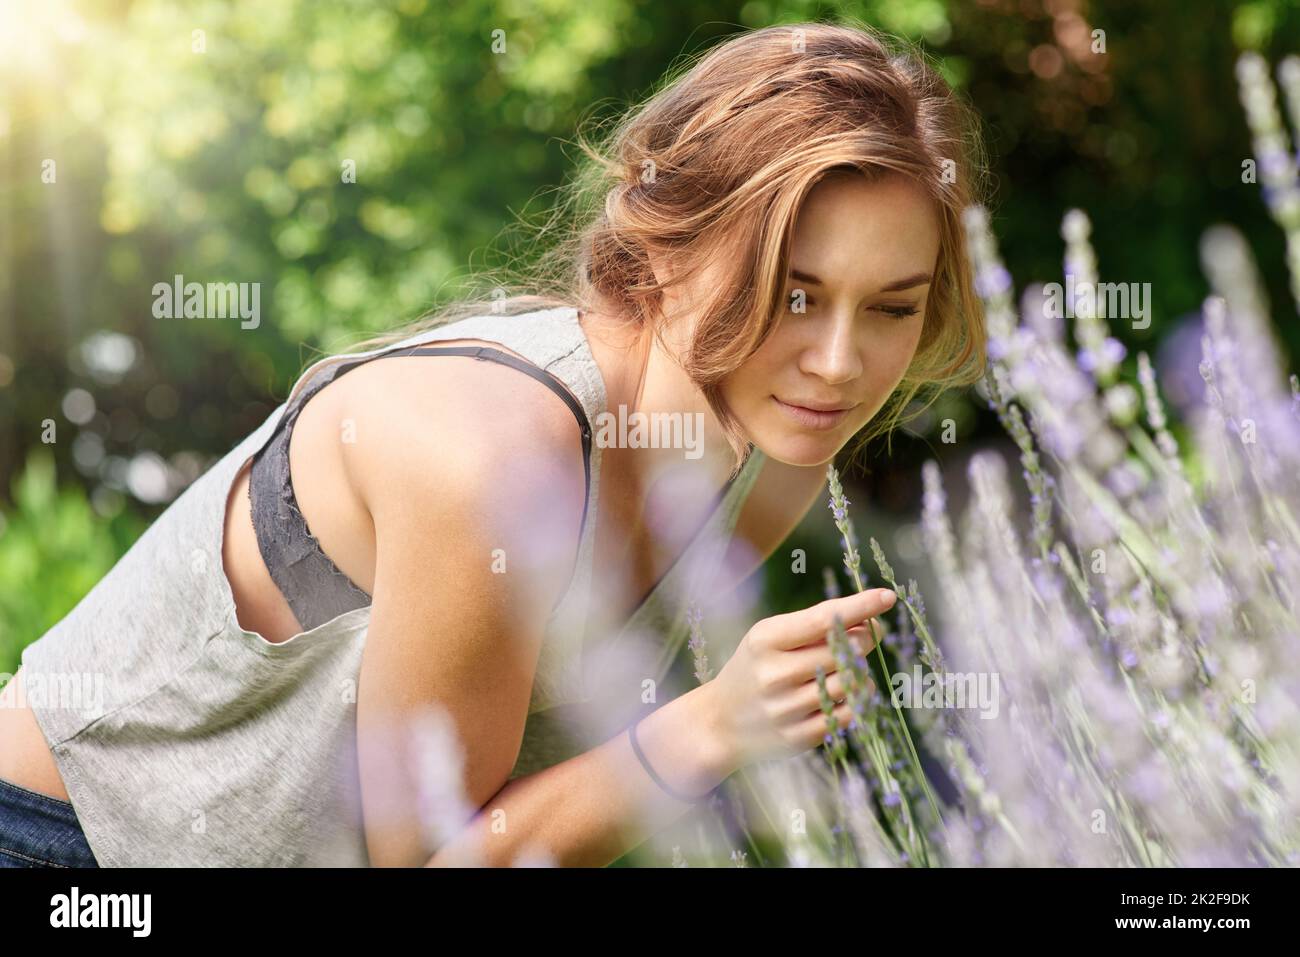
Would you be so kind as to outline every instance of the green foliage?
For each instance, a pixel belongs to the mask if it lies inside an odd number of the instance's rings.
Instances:
[[[96,513],[79,487],[58,484],[53,458],[46,448],[38,447],[30,452],[25,468],[12,483],[13,508],[0,512],[0,672],[12,673],[17,668],[21,648],[38,637],[74,607],[144,530],[144,521],[124,510],[110,517]]]

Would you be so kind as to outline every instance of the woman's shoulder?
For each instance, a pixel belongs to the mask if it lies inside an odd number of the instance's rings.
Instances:
[[[359,366],[322,392],[335,391],[324,420],[334,419],[342,443],[343,463],[354,489],[373,514],[401,501],[403,512],[413,503],[435,499],[442,504],[492,513],[524,524],[535,521],[538,508],[571,527],[575,547],[586,495],[586,481],[579,424],[568,406],[544,384],[508,366],[457,356],[415,356],[388,356]]]

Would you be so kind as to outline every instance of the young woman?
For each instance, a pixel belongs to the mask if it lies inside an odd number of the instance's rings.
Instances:
[[[740,766],[813,748],[824,738],[815,671],[835,668],[825,635],[835,614],[867,645],[866,619],[888,609],[893,596],[874,590],[757,621],[712,680],[660,703],[654,690],[684,644],[686,604],[725,594],[777,548],[822,493],[826,466],[852,439],[888,432],[922,387],[972,383],[982,371],[984,336],[959,223],[976,190],[979,155],[969,114],[932,69],[863,28],[810,24],[751,31],[717,47],[626,119],[613,134],[596,214],[560,250],[574,280],[548,294],[470,305],[356,351],[309,366],[284,404],[183,493],[67,618],[27,648],[0,710],[0,863],[74,865],[508,864],[536,850],[563,865],[605,865],[665,827]],[[428,712],[447,715],[461,748],[464,793],[474,813],[458,830],[430,831],[428,773],[405,744]],[[703,422],[698,454],[622,441],[608,425],[619,411]]]

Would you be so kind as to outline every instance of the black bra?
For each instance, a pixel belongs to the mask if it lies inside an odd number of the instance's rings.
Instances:
[[[482,346],[437,347],[417,346],[339,362],[326,368],[289,405],[267,443],[254,455],[249,482],[250,510],[260,553],[272,578],[305,632],[343,613],[371,604],[371,596],[352,582],[323,551],[298,508],[291,481],[288,453],[290,436],[298,414],[309,399],[337,377],[371,360],[391,356],[436,355],[470,356],[511,366],[548,386],[568,405],[578,422],[581,432],[586,489],[580,531],[585,530],[590,494],[592,429],[582,406],[556,376],[500,350]]]

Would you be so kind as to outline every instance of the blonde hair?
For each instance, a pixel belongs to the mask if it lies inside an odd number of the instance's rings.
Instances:
[[[961,212],[982,197],[984,158],[975,114],[956,95],[920,51],[859,22],[843,24],[800,23],[745,32],[674,68],[644,103],[626,114],[594,146],[577,137],[586,157],[539,236],[559,235],[523,275],[481,273],[495,288],[490,296],[452,302],[399,330],[357,344],[356,348],[374,348],[468,316],[566,306],[588,309],[602,301],[663,342],[663,290],[693,280],[710,259],[723,266],[723,277],[702,305],[692,342],[678,361],[709,403],[736,454],[737,470],[749,450],[749,442],[720,395],[721,383],[760,346],[786,309],[785,290],[794,222],[811,187],[832,170],[857,170],[869,178],[897,172],[920,184],[937,206],[941,246],[917,351],[896,391],[861,433],[854,453],[880,434],[891,435],[911,402],[928,385],[933,393],[912,414],[921,414],[945,389],[975,383],[985,371],[985,329],[966,251]],[[651,268],[651,257],[668,275],[660,284]]]

